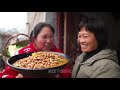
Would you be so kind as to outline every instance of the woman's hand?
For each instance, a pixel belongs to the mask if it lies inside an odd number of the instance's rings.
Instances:
[[[54,78],[60,78],[59,74],[58,74],[54,76],[56,77]]]
[[[23,75],[19,73],[16,77],[17,78],[23,78]]]

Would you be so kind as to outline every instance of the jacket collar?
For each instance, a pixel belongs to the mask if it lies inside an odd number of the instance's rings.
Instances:
[[[117,59],[115,55],[116,55],[116,52],[109,49],[104,49],[102,50],[88,59],[84,62],[83,61],[83,57],[84,57],[86,53],[82,53],[78,58],[78,59],[81,65],[82,64],[91,65],[95,62],[99,60],[108,58],[109,56],[109,59],[114,60],[112,59]],[[113,57],[110,57],[111,56]]]

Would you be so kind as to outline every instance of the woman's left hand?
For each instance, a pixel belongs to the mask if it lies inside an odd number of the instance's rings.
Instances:
[[[58,74],[54,76],[56,77],[54,78],[60,78],[59,74]]]
[[[16,77],[17,78],[23,78],[23,75],[19,73]]]

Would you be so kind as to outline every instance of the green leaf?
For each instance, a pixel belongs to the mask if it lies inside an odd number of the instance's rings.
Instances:
[[[58,62],[64,62],[62,60],[58,60]]]
[[[16,48],[18,49],[23,47],[21,45],[17,45]]]
[[[21,66],[19,64],[15,64],[16,68],[17,67]]]

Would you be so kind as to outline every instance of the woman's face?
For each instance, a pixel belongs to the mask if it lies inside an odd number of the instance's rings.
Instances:
[[[97,41],[93,33],[89,31],[87,31],[84,27],[82,28],[81,29],[78,34],[78,42],[81,48],[81,51],[84,52],[90,52],[96,49],[97,49],[98,46]]]
[[[33,41],[35,41],[35,45],[37,49],[42,50],[48,50],[49,51],[53,45],[54,41],[54,35],[50,28],[48,27],[43,27],[39,34],[37,36],[35,40]]]

